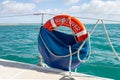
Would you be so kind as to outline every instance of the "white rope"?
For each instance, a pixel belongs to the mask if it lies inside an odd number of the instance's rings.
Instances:
[[[70,55],[69,66],[69,75],[71,78],[71,70],[72,58],[72,53],[71,46],[69,44],[69,49]]]
[[[88,38],[89,48],[89,52],[87,58],[85,60],[81,60],[80,55],[80,53],[79,53],[82,48],[84,45],[87,39],[85,40],[84,41],[78,49],[77,54],[78,52],[77,56],[79,61],[82,62],[87,62],[89,60],[91,53],[91,49],[90,36],[92,35],[98,24],[98,22],[101,20],[98,19],[95,25],[89,33],[88,31]]]
[[[104,20],[101,20],[105,33],[109,44],[114,54],[118,59],[120,62],[120,57],[114,48],[109,37],[108,33],[106,29],[106,27],[103,21]]]
[[[78,50],[77,56],[79,61],[83,63],[88,61],[90,57],[91,51],[91,50],[90,37],[89,32],[88,34],[88,38],[89,50],[88,54],[86,59],[81,60],[80,55],[80,51],[84,45],[86,41],[86,40],[82,43]]]
[[[90,37],[92,35],[97,26],[99,21],[101,21],[104,29],[105,34],[107,38],[109,44],[114,54],[120,62],[120,57],[114,48],[109,37],[108,33],[106,29],[106,27],[103,21],[104,20],[99,20],[101,19],[97,20],[96,24],[95,25],[91,31],[90,32]],[[78,59],[79,59],[79,58],[78,57]]]
[[[89,33],[90,35],[91,36],[95,30],[98,24],[98,22],[101,20],[98,19],[95,25]]]

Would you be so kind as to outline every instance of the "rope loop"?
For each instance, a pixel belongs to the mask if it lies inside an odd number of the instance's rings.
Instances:
[[[88,38],[82,43],[77,52],[77,56],[79,61],[82,63],[87,62],[89,60],[91,52],[91,48],[90,39],[90,35],[88,31]],[[81,60],[80,55],[80,51],[84,45],[87,39],[88,39],[89,50],[87,58],[83,60]]]

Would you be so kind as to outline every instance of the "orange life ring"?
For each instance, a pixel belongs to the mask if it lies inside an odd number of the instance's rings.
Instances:
[[[72,16],[66,15],[58,15],[49,20],[44,24],[44,27],[48,29],[50,31],[51,31],[60,26],[65,26],[71,28],[74,33],[76,34],[77,40],[79,42],[80,42],[86,39],[88,35],[87,34],[86,28],[84,26],[79,20]]]

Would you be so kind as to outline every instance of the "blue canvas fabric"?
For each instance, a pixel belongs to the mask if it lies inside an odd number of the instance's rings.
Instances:
[[[78,50],[78,49],[82,43],[83,42],[77,42],[77,44],[73,35],[67,34],[53,30],[52,32],[48,31],[47,29],[42,26],[40,29],[39,35],[38,38],[38,47],[39,51],[42,56],[44,61],[47,65],[51,67],[60,69],[65,70],[69,70],[69,61],[70,57],[68,56],[69,57],[65,57],[59,58],[61,57],[56,57],[49,52],[48,49],[54,54],[58,56],[64,56],[70,54],[69,47],[69,45],[71,45],[72,53]],[[86,42],[80,52],[80,57],[82,60],[88,56],[88,42]],[[77,68],[80,64],[80,63],[77,57],[77,54],[76,54],[72,56],[72,62],[71,69],[73,69]],[[47,49],[46,47],[47,45]]]

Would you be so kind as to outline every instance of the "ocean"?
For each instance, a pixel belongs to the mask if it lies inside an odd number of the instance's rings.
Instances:
[[[39,62],[40,61],[39,56],[38,45],[37,41],[40,25],[41,24],[18,24],[14,25],[1,25],[0,28],[0,58],[3,59],[12,60],[27,63],[33,64],[37,65]],[[108,43],[105,33],[101,24],[99,24],[95,31],[91,36],[91,47],[92,49],[91,56],[88,62],[84,63],[79,66],[77,71],[80,73],[83,73],[97,76],[101,77],[110,78],[117,80],[119,80],[120,78],[120,62],[114,55],[111,48]],[[110,37],[112,43],[115,49],[120,56],[120,24],[106,24],[106,27]],[[95,24],[85,24],[87,30],[90,31]],[[66,29],[66,32],[69,33],[71,31]],[[60,28],[60,30],[65,30],[64,28]]]

